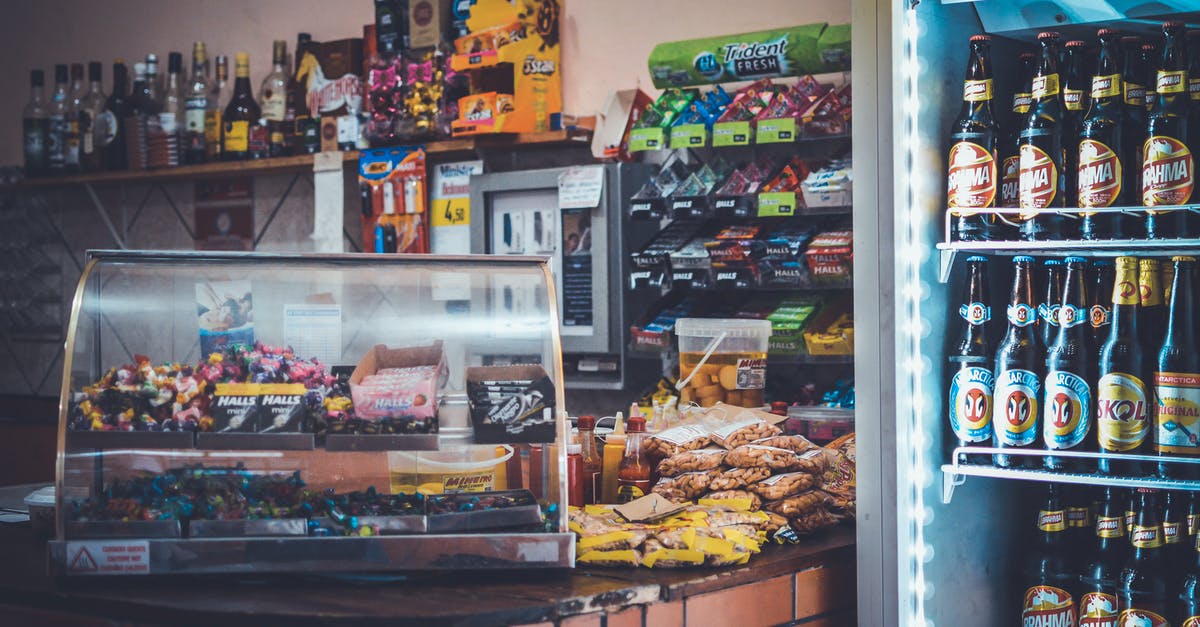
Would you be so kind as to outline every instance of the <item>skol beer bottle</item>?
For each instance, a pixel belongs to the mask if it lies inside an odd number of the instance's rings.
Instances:
[[[1176,256],[1172,259],[1175,269],[1166,334],[1158,354],[1155,381],[1156,412],[1155,419],[1157,452],[1161,455],[1200,456],[1200,356],[1195,340],[1194,296],[1193,291],[1195,257]],[[1157,474],[1164,477],[1193,478],[1194,471],[1180,471],[1160,461]]]
[[[1069,569],[1066,556],[1065,523],[1065,514],[1056,484],[1049,484],[1045,502],[1038,514],[1036,539],[1027,551],[1022,570],[1022,582],[1026,587],[1024,592],[1021,619],[1021,625],[1076,625],[1076,611],[1073,592],[1079,585],[1074,572]]]
[[[1077,205],[1083,209],[1127,205],[1128,188],[1125,184],[1127,166],[1123,137],[1125,117],[1122,95],[1122,75],[1118,64],[1120,53],[1117,30],[1100,29],[1098,33],[1101,44],[1091,85],[1091,104],[1082,123],[1077,151]],[[1127,237],[1124,214],[1118,212],[1106,213],[1082,212],[1081,231],[1082,238],[1091,240]]]
[[[1150,437],[1150,409],[1145,378],[1147,370],[1145,354],[1138,335],[1138,312],[1139,304],[1137,283],[1138,271],[1137,259],[1131,257],[1118,257],[1116,261],[1117,274],[1111,292],[1111,322],[1108,335],[1100,351],[1097,390],[1097,433],[1100,450],[1110,454],[1099,461],[1100,472],[1135,476],[1144,474],[1144,465],[1140,462],[1120,459],[1121,454],[1151,455],[1152,441]]]
[[[1154,239],[1188,237],[1193,236],[1189,211],[1160,211],[1152,208],[1167,205],[1181,205],[1190,202],[1194,185],[1195,167],[1193,156],[1187,145],[1189,125],[1188,117],[1190,106],[1188,83],[1186,49],[1182,22],[1163,23],[1164,46],[1157,76],[1156,96],[1147,119],[1147,135],[1143,148],[1142,185],[1142,204],[1147,207],[1146,226],[1147,237]]]
[[[1044,360],[1041,344],[1036,333],[1037,313],[1034,307],[1033,258],[1028,256],[1014,257],[1015,271],[1011,297],[1006,312],[1008,323],[1006,334],[996,350],[992,422],[994,434],[993,446],[999,448],[1038,448],[1038,426],[1040,393]],[[995,454],[992,462],[999,467],[1028,466],[1027,460],[1020,456]]]
[[[1063,143],[1061,89],[1058,68],[1058,33],[1042,32],[1038,37],[1041,48],[1041,55],[1032,84],[1033,101],[1024,126],[1020,131],[1019,152],[1020,163],[1019,206],[1023,211],[1020,216],[1022,236],[1029,240],[1060,239],[1062,235],[1064,217],[1052,211],[1046,212],[1042,210],[1065,206],[1063,162]]]
[[[1087,111],[1090,78],[1084,68],[1086,53],[1086,43],[1078,40],[1071,40],[1064,45],[1065,53],[1063,64],[1062,107],[1062,143],[1064,154],[1063,168],[1065,177],[1064,198],[1065,207],[1078,207],[1077,193],[1078,187],[1078,144],[1083,120]]]
[[[949,388],[949,421],[958,446],[985,445],[992,437],[991,417],[992,413],[993,375],[990,366],[991,353],[987,331],[987,323],[991,316],[990,301],[987,294],[987,258],[972,255],[967,260],[968,280],[959,313],[962,319],[961,330],[948,356],[951,377]],[[977,462],[964,456],[960,461]]]
[[[1038,315],[1040,319],[1040,338],[1043,354],[1047,351],[1057,337],[1058,323],[1058,313],[1062,301],[1064,268],[1061,261],[1054,259],[1044,261],[1046,280],[1043,300],[1038,304]]]
[[[1119,627],[1151,625],[1157,627],[1169,627],[1167,617],[1172,615],[1167,593],[1167,583],[1163,573],[1162,534],[1155,491],[1141,487],[1135,525],[1130,529],[1132,554],[1121,574],[1118,584],[1118,605],[1121,609],[1117,623]]]
[[[1108,338],[1111,321],[1111,314],[1112,296],[1115,277],[1115,270],[1112,260],[1098,259],[1092,263],[1092,287],[1091,291],[1092,301],[1089,314],[1093,336],[1093,345],[1096,350],[1098,359],[1100,349]]]
[[[1066,261],[1067,270],[1063,299],[1058,315],[1059,327],[1055,341],[1047,350],[1043,410],[1043,438],[1046,449],[1053,451],[1084,451],[1095,450],[1095,440],[1089,436],[1094,407],[1091,332],[1087,325],[1087,289],[1084,279],[1086,260],[1079,257],[1068,257]],[[1080,461],[1052,455],[1044,458],[1044,466],[1051,470],[1081,469],[1089,465]]]
[[[1078,608],[1079,627],[1110,627],[1116,624],[1117,610],[1116,588],[1117,582],[1128,555],[1129,547],[1123,513],[1115,493],[1116,488],[1104,487],[1102,500],[1095,520],[1093,540],[1084,557],[1085,566],[1081,569]]]
[[[1032,99],[1031,91],[1033,74],[1037,57],[1031,53],[1026,52],[1019,55],[1020,73],[1018,86],[1013,95],[1011,110],[1011,122],[1007,127],[1013,130],[1006,134],[1003,146],[1003,158],[1000,170],[1001,177],[999,207],[1015,208],[1019,206],[1019,159],[1020,129],[1024,127]],[[1007,219],[1013,223],[1015,215]]]
[[[1167,309],[1164,303],[1164,293],[1161,282],[1160,262],[1156,259],[1144,258],[1139,260],[1139,329],[1143,346],[1152,354],[1161,346],[1166,327]]]
[[[995,207],[998,182],[998,152],[1000,133],[992,107],[993,95],[993,83],[990,53],[990,35],[975,35],[970,38],[970,58],[964,83],[963,104],[958,118],[952,127],[951,144],[948,160],[948,207],[959,210],[954,221],[957,240],[988,240],[995,225],[995,214],[972,213],[968,210]]]

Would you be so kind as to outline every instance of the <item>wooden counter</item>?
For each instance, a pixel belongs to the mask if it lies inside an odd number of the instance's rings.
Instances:
[[[854,625],[855,589],[854,528],[842,527],[815,536],[796,546],[768,546],[745,566],[721,569],[661,570],[579,569],[567,572],[446,576],[405,580],[376,576],[353,578],[314,573],[308,576],[148,577],[53,579],[46,575],[45,545],[35,540],[28,526],[0,526],[0,553],[8,557],[0,574],[0,614],[7,624],[71,624],[102,625],[136,623],[220,626],[280,624],[295,625],[337,624],[386,625],[558,625],[562,627],[607,627],[677,625],[770,625],[819,616],[804,626]]]

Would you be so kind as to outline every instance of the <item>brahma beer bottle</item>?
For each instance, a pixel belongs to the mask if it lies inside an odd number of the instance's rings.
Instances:
[[[953,222],[958,240],[988,240],[996,223],[995,214],[974,213],[968,210],[995,207],[998,181],[998,160],[999,131],[992,107],[993,95],[993,82],[990,55],[990,35],[973,35],[970,40],[970,58],[964,83],[963,102],[958,118],[952,127],[952,142],[948,159],[948,206],[959,211]]]
[[[1189,551],[1186,533],[1186,502],[1179,494],[1171,491],[1164,491],[1164,497],[1165,501],[1162,512],[1163,542],[1162,548],[1165,571],[1167,575],[1168,593],[1173,596],[1178,593],[1182,582],[1183,573]]]
[[[1058,313],[1059,328],[1055,340],[1046,352],[1046,376],[1044,384],[1043,424],[1043,438],[1046,449],[1053,451],[1095,451],[1095,439],[1089,436],[1094,407],[1091,331],[1087,326],[1087,289],[1084,279],[1086,260],[1079,257],[1068,257],[1066,261],[1067,270],[1062,304]],[[1050,470],[1077,470],[1088,466],[1084,461],[1051,455],[1044,458],[1044,466]]]
[[[1200,145],[1200,30],[1188,30],[1187,37],[1188,65],[1189,124],[1188,128],[1189,134],[1187,143],[1190,149]]]
[[[1141,39],[1135,36],[1123,36],[1120,41],[1123,54],[1122,73],[1123,114],[1122,133],[1123,150],[1122,161],[1125,177],[1123,184],[1125,191],[1125,205],[1140,205],[1142,151],[1146,135],[1146,106],[1143,64],[1140,57]],[[1127,235],[1131,237],[1140,237],[1144,220],[1137,220],[1135,225],[1127,218],[1126,223],[1132,231]]]
[[[1171,616],[1162,553],[1162,530],[1159,518],[1156,494],[1154,490],[1140,488],[1136,520],[1130,531],[1132,547],[1132,554],[1121,574],[1118,584],[1118,606],[1121,610],[1116,624],[1120,627],[1170,627],[1166,617]]]
[[[990,301],[987,294],[987,259],[978,255],[967,258],[968,280],[959,313],[962,319],[961,329],[948,358],[951,375],[949,387],[949,422],[959,446],[984,445],[992,438],[993,375],[989,363],[992,355],[987,334],[987,323],[991,316]],[[958,461],[965,462],[978,461],[962,456]]]
[[[1038,314],[1041,321],[1040,338],[1043,356],[1057,337],[1058,325],[1058,313],[1062,301],[1064,268],[1061,261],[1054,259],[1044,261],[1046,276],[1044,298],[1038,306]]]
[[[1067,552],[1065,556],[1066,562],[1072,573],[1077,573],[1086,561],[1086,556],[1091,547],[1092,529],[1091,511],[1092,499],[1089,486],[1083,485],[1064,486],[1065,497],[1066,541]]]
[[[1082,123],[1077,151],[1077,203],[1080,208],[1101,208],[1128,204],[1124,155],[1123,128],[1125,117],[1122,95],[1122,76],[1118,66],[1120,52],[1117,31],[1109,29],[1100,29],[1098,33],[1101,44],[1091,85],[1091,104]],[[1091,240],[1127,237],[1122,212],[1107,213],[1082,212],[1081,237]]]
[[[1060,239],[1063,234],[1063,216],[1054,212],[1041,211],[1065,206],[1063,162],[1063,143],[1061,89],[1058,68],[1058,32],[1041,32],[1038,37],[1041,48],[1041,55],[1032,84],[1033,101],[1024,126],[1020,131],[1019,152],[1019,167],[1020,171],[1019,198],[1021,232],[1026,240]]]
[[[1087,101],[1089,90],[1089,78],[1083,68],[1087,54],[1085,41],[1071,40],[1064,45],[1065,50],[1062,95],[1062,144],[1064,152],[1063,168],[1065,177],[1065,206],[1072,207],[1078,206],[1077,194],[1078,188],[1078,146],[1082,124],[1087,111]]]
[[[1006,312],[1008,323],[1007,331],[996,351],[992,421],[994,434],[993,446],[997,448],[1038,448],[1038,431],[1039,405],[1044,357],[1037,333],[1037,314],[1034,304],[1033,268],[1034,258],[1027,256],[1014,257],[1015,273],[1011,296]],[[994,454],[993,463],[1000,468],[1030,466],[1025,457],[1003,454]]]
[[[1156,418],[1156,447],[1159,455],[1200,456],[1200,353],[1196,344],[1194,330],[1194,257],[1177,256],[1172,259],[1175,269],[1166,334],[1159,352],[1155,374]],[[1158,474],[1163,477],[1194,478],[1194,471],[1179,471],[1163,463],[1158,463]]]
[[[1147,119],[1147,136],[1143,148],[1142,185],[1142,204],[1149,208],[1167,205],[1181,205],[1190,202],[1195,182],[1194,158],[1186,143],[1188,139],[1190,101],[1188,94],[1188,83],[1186,49],[1182,23],[1171,21],[1163,23],[1164,43],[1161,65],[1157,73],[1156,96]],[[1193,235],[1190,211],[1158,211],[1147,208],[1146,225],[1147,237],[1153,239],[1188,237]]]
[[[1157,95],[1157,74],[1159,67],[1158,51],[1155,43],[1149,42],[1141,45],[1139,60],[1141,71],[1140,75],[1145,77],[1145,86],[1144,107],[1148,114],[1152,108]]]
[[[1001,166],[1000,207],[1017,208],[1019,204],[1019,157],[1020,131],[1025,125],[1032,99],[1031,91],[1033,75],[1037,58],[1033,53],[1026,52],[1019,55],[1020,69],[1019,83],[1012,100],[1012,121],[1010,125],[1012,132],[1007,135],[1004,144],[1003,160]]]
[[[1081,569],[1078,608],[1079,627],[1113,627],[1117,615],[1117,600],[1115,594],[1118,580],[1129,551],[1129,544],[1126,538],[1126,528],[1120,506],[1114,493],[1115,487],[1105,487],[1095,522],[1093,540],[1084,558],[1085,566]]]
[[[1124,256],[1116,259],[1116,278],[1110,291],[1112,306],[1109,333],[1100,351],[1097,390],[1097,434],[1100,450],[1110,454],[1099,461],[1099,471],[1131,477],[1146,474],[1142,462],[1120,459],[1121,454],[1152,455],[1152,440],[1150,436],[1150,409],[1145,378],[1147,372],[1145,352],[1138,336],[1138,264],[1136,258]]]
[[[1066,526],[1064,513],[1057,484],[1049,484],[1046,501],[1039,512],[1037,521],[1038,531],[1036,539],[1027,551],[1021,574],[1026,587],[1023,597],[1021,624],[1027,626],[1058,625],[1071,626],[1076,625],[1076,608],[1072,593],[1079,585],[1077,578],[1067,565],[1065,534]]]

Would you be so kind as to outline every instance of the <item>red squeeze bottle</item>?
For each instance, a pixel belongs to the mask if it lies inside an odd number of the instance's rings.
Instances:
[[[598,502],[602,487],[601,479],[602,475],[602,459],[598,450],[594,433],[595,425],[595,417],[590,415],[583,415],[578,418],[577,423],[581,448],[580,471],[584,494],[584,504],[594,504]]]
[[[637,499],[649,493],[651,488],[651,466],[647,455],[642,445],[645,434],[645,418],[640,416],[631,416],[627,423],[626,448],[618,469],[618,490],[617,499],[618,503],[626,503]]]
[[[567,448],[568,453],[567,460],[568,490],[568,505],[572,506],[581,507],[585,504],[583,471],[581,456],[581,444],[570,444]]]

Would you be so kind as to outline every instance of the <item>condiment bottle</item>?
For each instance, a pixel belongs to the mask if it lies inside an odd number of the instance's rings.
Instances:
[[[581,456],[581,444],[571,444],[567,446],[568,505],[572,506],[581,507],[585,504],[585,489]]]
[[[597,447],[594,433],[595,423],[595,417],[590,415],[579,416],[577,421],[578,431],[578,437],[581,447],[580,470],[584,493],[584,504],[595,504],[602,491],[602,476],[603,462]]]
[[[617,481],[620,463],[624,453],[626,440],[625,427],[622,413],[618,411],[613,432],[606,436],[606,442],[603,450],[602,467],[602,488],[599,501],[606,504],[616,503],[617,493]]]
[[[624,503],[629,502],[641,497],[650,492],[651,484],[651,467],[649,459],[642,445],[645,434],[645,419],[641,416],[631,416],[628,423],[628,430],[624,454],[619,465],[618,476],[617,503]]]

